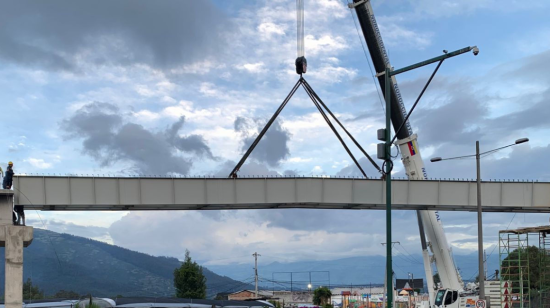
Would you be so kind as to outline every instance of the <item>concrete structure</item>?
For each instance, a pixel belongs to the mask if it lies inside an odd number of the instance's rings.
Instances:
[[[385,209],[385,185],[383,181],[374,179],[278,177],[272,178],[159,178],[29,176],[17,175],[14,180],[16,203],[30,209],[45,210],[209,210],[234,209],[293,208],[343,209]],[[392,182],[392,208],[398,210],[439,210],[476,211],[476,181],[420,180],[416,181],[396,180]],[[550,183],[536,182],[504,182],[488,181],[481,184],[483,192],[483,212],[541,212],[550,213]]]
[[[33,237],[33,227],[14,226],[12,221],[13,205],[13,191],[1,189],[0,192],[0,246],[5,248],[5,308],[18,308],[22,307],[23,301],[22,295],[23,281],[23,248],[31,244]]]
[[[257,297],[254,290],[242,290],[229,294],[228,296],[228,300],[247,300],[259,298],[271,298],[274,294],[270,291],[259,290]]]
[[[313,304],[313,291],[273,291],[273,300],[278,301],[283,307],[299,306],[302,304]]]

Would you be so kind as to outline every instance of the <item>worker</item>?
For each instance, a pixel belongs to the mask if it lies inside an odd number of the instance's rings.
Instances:
[[[6,170],[4,179],[3,180],[3,189],[11,189],[12,187],[13,175],[14,175],[13,166],[13,162],[10,161]],[[15,213],[13,216],[14,224],[17,225],[21,225],[21,218],[22,220],[22,225],[25,225],[25,219],[24,210],[22,205],[17,205],[14,207]]]
[[[5,175],[3,179],[3,189],[11,189],[12,185],[13,175],[14,174],[13,169],[13,163],[10,161],[8,164],[7,171],[6,169]]]

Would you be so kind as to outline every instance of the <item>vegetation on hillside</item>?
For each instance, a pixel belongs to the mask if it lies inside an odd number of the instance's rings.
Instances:
[[[182,264],[177,258],[163,257],[157,257],[133,251],[113,245],[81,237],[35,228],[33,243],[24,252],[24,281],[32,277],[32,287],[39,287],[45,298],[80,298],[80,295],[91,294],[98,297],[113,297],[118,294],[128,297],[135,296],[169,297],[174,296],[173,286],[174,270]],[[220,291],[233,291],[250,286],[223,276],[219,276],[203,267],[203,274],[207,280],[207,297],[213,297]],[[4,267],[0,267],[0,277],[5,276]],[[4,294],[4,284],[0,284],[0,294]],[[1,247],[0,254],[4,253]]]

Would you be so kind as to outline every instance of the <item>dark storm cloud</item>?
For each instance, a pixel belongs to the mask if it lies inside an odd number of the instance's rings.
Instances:
[[[472,88],[472,84],[466,81],[457,81],[455,82],[448,82],[445,86],[438,89],[438,93],[443,93],[438,99],[440,106],[433,108],[419,108],[412,117],[412,125],[418,127],[418,135],[422,137],[422,144],[426,146],[435,145],[441,145],[446,143],[463,144],[477,139],[481,132],[477,126],[488,114],[487,104],[476,94]]]
[[[281,126],[280,122],[276,119],[265,134],[249,157],[261,163],[265,163],[272,167],[276,167],[279,166],[280,162],[288,157],[290,153],[288,145],[290,138],[290,132]],[[261,120],[254,120],[238,117],[234,123],[234,129],[242,135],[243,141],[243,145],[241,149],[244,153],[249,148],[265,125],[266,123]],[[250,135],[249,130],[257,130],[254,134]]]
[[[162,175],[170,173],[188,174],[192,164],[192,159],[182,157],[176,154],[177,150],[189,155],[215,159],[202,136],[194,135],[183,137],[178,134],[185,121],[183,117],[163,132],[153,132],[136,123],[123,123],[123,119],[118,108],[112,104],[96,102],[84,106],[71,116],[60,123],[61,128],[67,133],[67,137],[73,139],[83,139],[83,153],[91,156],[103,166],[110,165],[117,161],[128,161],[133,163],[135,170],[142,174],[157,174]]]
[[[487,121],[487,126],[493,130],[501,133],[506,134],[512,131],[523,130],[530,128],[546,128],[550,127],[550,108],[548,104],[550,100],[550,88],[540,94],[526,96],[522,102],[518,102],[523,106],[530,106],[519,111],[492,119]]]
[[[88,1],[57,0],[43,1],[22,0],[20,1],[3,1],[0,15],[0,58],[9,62],[55,70],[73,70],[76,64],[76,55],[83,53],[94,55],[92,61],[98,64],[105,63],[127,64],[136,63],[145,63],[161,68],[169,68],[175,65],[193,62],[204,57],[217,54],[225,42],[224,34],[231,26],[226,17],[209,1],[189,1],[167,0],[162,1],[128,0],[108,1],[110,0]]]
[[[186,137],[182,137],[177,134],[182,129],[185,119],[183,116],[176,122],[166,131],[169,142],[181,151],[186,152],[190,152],[200,157],[205,157],[211,159],[216,159],[207,145],[203,137],[199,135],[190,135]]]
[[[72,138],[83,138],[83,153],[90,155],[96,159],[101,160],[102,152],[107,145],[113,144],[115,135],[114,130],[122,124],[122,118],[119,114],[119,108],[111,104],[99,102],[95,102],[86,105],[76,111],[72,117],[61,122],[61,128],[67,133],[67,137]],[[101,165],[105,165],[104,161]]]

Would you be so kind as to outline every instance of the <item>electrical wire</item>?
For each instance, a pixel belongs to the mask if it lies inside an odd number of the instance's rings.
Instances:
[[[513,221],[517,214],[518,213],[514,213],[513,217],[512,218],[506,228],[506,230],[507,230]],[[489,258],[495,250],[496,249],[498,245],[495,245],[492,250],[486,258],[488,260]],[[480,272],[479,271],[478,269],[468,280],[470,280],[476,275]]]
[[[395,246],[399,249],[400,246],[406,253],[414,263],[421,264],[422,264],[424,263],[417,260],[419,259],[417,259],[405,249],[405,247],[400,244],[397,246]]]

